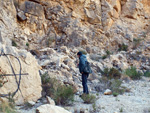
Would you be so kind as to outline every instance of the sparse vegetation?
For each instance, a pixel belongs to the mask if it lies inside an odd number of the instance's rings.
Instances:
[[[142,32],[142,35],[145,39],[147,36],[147,32]]]
[[[109,50],[107,50],[105,55],[102,56],[102,59],[105,59],[111,54]]]
[[[118,96],[120,94],[116,92],[114,92],[112,93],[114,97]]]
[[[47,72],[45,73],[41,76],[41,80],[43,85],[49,83],[50,81],[50,77]]]
[[[45,94],[51,97],[55,100],[56,104],[61,105],[69,105],[73,103],[74,99],[74,91],[72,87],[73,86],[69,86],[61,84],[58,80],[54,78],[49,78],[51,77],[47,74],[49,73],[46,73],[41,76],[43,86],[43,90],[47,93]]]
[[[150,71],[146,71],[144,74],[145,77],[150,77]]]
[[[99,96],[99,93],[96,93],[96,96]]]
[[[119,46],[118,52],[119,51],[127,51],[128,49],[128,45],[125,45],[124,43],[120,45]]]
[[[0,112],[5,113],[17,113],[15,110],[15,102],[13,98],[13,96],[10,92],[8,97],[5,97],[9,100],[7,101],[5,100],[4,102],[0,97]],[[0,77],[0,87],[1,87],[6,83],[9,81],[5,80],[5,77],[1,76]],[[4,73],[0,67],[0,75],[5,75],[5,71]]]
[[[29,47],[29,43],[26,43],[26,46]]]
[[[25,109],[31,109],[34,105],[29,102],[26,101],[23,106],[22,108]]]
[[[96,105],[95,101],[92,105],[93,111],[94,112],[96,112]]]
[[[48,47],[52,45],[52,42],[53,44],[56,40],[55,37],[49,37],[46,42],[46,43]]]
[[[91,94],[82,94],[81,98],[83,99],[84,103],[90,104],[95,102],[96,100],[96,96]]]
[[[102,76],[99,80],[100,84],[97,84],[95,87],[96,91],[99,92],[103,92],[107,89],[109,89],[110,85],[110,79],[106,78],[108,77]]]
[[[102,58],[102,59],[106,59],[107,57],[107,55],[103,55]]]
[[[10,93],[8,99],[7,97],[8,101],[4,100],[6,101],[4,101],[0,99],[1,103],[0,101],[0,112],[5,113],[17,113],[15,109],[15,102],[12,95]]]
[[[125,70],[125,74],[132,78],[134,80],[140,79],[142,75],[142,73],[137,71],[136,67],[133,67],[133,66]]]
[[[5,72],[4,73],[0,67],[0,88],[6,83],[9,81],[5,80],[5,76],[4,78]]]
[[[122,112],[123,112],[123,108],[121,107],[119,111]]]
[[[112,81],[111,84],[110,89],[112,90],[112,94],[115,96],[119,96],[117,95],[122,94],[125,92],[125,88],[121,87],[122,81],[117,79],[116,79]]]
[[[96,85],[98,86],[94,88],[96,88],[96,91],[104,92],[106,89],[110,89],[112,91],[112,95],[115,96],[117,96],[124,93],[125,92],[130,92],[130,89],[126,87],[122,86],[121,87],[122,82],[123,81],[119,79],[109,78],[104,76],[104,78],[103,76],[100,80],[100,83],[103,85]]]
[[[138,39],[134,38],[133,41],[133,49],[137,48],[140,44],[143,39],[141,38],[136,38]]]
[[[12,103],[8,102],[2,102],[0,105],[0,111],[3,113],[17,113],[15,110],[14,105]]]
[[[111,79],[112,78],[120,78],[121,76],[121,74],[119,70],[115,68],[112,68],[108,69],[110,68],[105,68],[103,72],[103,75]]]
[[[51,97],[53,96],[60,84],[58,80],[55,78],[50,78],[50,77],[46,72],[45,74],[41,76],[44,76],[40,78],[43,79],[42,82],[42,84],[44,92],[46,92],[46,96],[47,95]]]
[[[12,40],[12,46],[17,47],[17,44],[15,40]]]
[[[106,54],[109,55],[111,54],[109,50],[106,50]]]
[[[54,93],[52,97],[55,101],[57,103],[55,104],[62,105],[68,105],[72,104],[74,100],[74,96],[73,89],[71,86],[61,85],[61,87],[60,85]]]

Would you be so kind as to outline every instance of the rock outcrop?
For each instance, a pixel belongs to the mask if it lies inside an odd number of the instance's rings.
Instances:
[[[36,113],[72,113],[68,111],[63,108],[61,108],[61,107],[48,104],[44,104],[46,105],[43,105],[39,107],[36,109]]]
[[[35,49],[40,49],[43,47],[55,47],[55,48],[66,45],[65,46],[73,48],[74,46],[78,47],[82,47],[86,49],[90,48],[90,51],[95,52],[101,52],[100,49],[106,49],[115,50],[118,46],[120,44],[124,43],[130,46],[133,41],[133,38],[139,37],[141,33],[145,32],[146,34],[149,26],[150,12],[149,2],[148,0],[139,1],[141,0],[130,1],[124,0],[123,1],[117,0],[93,0],[95,1],[83,0],[70,1],[62,0],[63,1],[54,0],[50,1],[46,0],[22,0],[18,2],[17,0],[9,0],[11,1],[6,0],[5,2],[0,2],[1,10],[2,14],[1,12],[0,16],[1,17],[0,21],[2,25],[0,29],[1,33],[1,37],[5,43],[11,44],[11,40],[14,39],[18,44],[18,48]],[[31,46],[25,46],[29,44]]]
[[[25,103],[23,102],[34,101],[36,102],[41,96],[41,89],[42,91],[41,84],[41,79],[39,73],[40,66],[38,64],[35,58],[30,53],[25,50],[19,50],[14,47],[11,47],[0,44],[0,48],[3,48],[5,53],[6,54],[10,54],[15,56],[16,57],[10,56],[7,57],[10,59],[8,60],[6,56],[0,56],[0,68],[3,73],[4,71],[4,74],[13,74],[13,72],[9,63],[9,60],[11,60],[10,61],[15,73],[18,74],[19,74],[20,72],[20,66],[18,60],[14,58],[17,57],[18,57],[20,61],[21,65],[21,73],[24,74],[26,73],[29,75],[21,75],[20,88],[14,97],[16,104],[18,104],[19,105]],[[17,90],[18,86],[17,82],[16,84],[16,80],[17,78],[18,84],[19,82],[19,75],[17,75],[17,76],[15,80],[15,75],[11,75],[13,76],[4,76],[4,81],[8,81],[4,84],[4,86],[0,88],[0,94],[7,94],[11,93],[11,94]]]

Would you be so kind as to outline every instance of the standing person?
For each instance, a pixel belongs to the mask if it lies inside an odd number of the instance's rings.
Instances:
[[[89,74],[83,72],[84,66],[85,68],[86,62],[87,60],[85,55],[82,54],[82,52],[78,52],[77,55],[79,59],[79,63],[78,67],[79,65],[79,70],[82,75],[82,79],[83,91],[84,94],[89,94],[87,83],[87,79],[89,75]]]

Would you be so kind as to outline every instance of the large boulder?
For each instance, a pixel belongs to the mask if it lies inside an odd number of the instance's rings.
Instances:
[[[15,73],[19,74],[20,69],[20,67],[19,63],[15,57],[19,58],[21,65],[21,74],[28,73],[28,75],[21,75],[20,88],[20,92],[18,89],[18,91],[14,97],[16,104],[20,105],[27,101],[37,101],[41,96],[41,90],[42,92],[41,83],[41,79],[39,73],[40,66],[38,64],[36,60],[30,53],[25,50],[18,50],[18,49],[14,47],[10,47],[6,46],[0,44],[0,48],[3,48],[5,53],[8,54],[14,55],[16,57],[10,56],[9,57],[8,55],[9,60],[5,56],[1,56],[0,59],[0,66],[1,72],[5,73],[6,74],[11,74],[13,73],[11,67],[9,63],[10,60],[11,63]],[[16,80],[14,75],[10,76],[4,76],[4,81],[8,81],[0,88],[0,94],[4,94],[13,93],[18,87]],[[17,81],[19,81],[19,76],[20,75],[17,75]]]
[[[48,104],[44,104],[46,105],[43,105],[39,107],[36,109],[36,113],[72,113],[68,111],[63,108],[61,108],[61,107]]]

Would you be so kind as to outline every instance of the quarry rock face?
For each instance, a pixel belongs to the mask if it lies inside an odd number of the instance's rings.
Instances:
[[[93,52],[95,48],[106,49],[114,49],[119,44],[123,42],[130,46],[130,41],[133,41],[133,37],[138,37],[139,33],[146,32],[149,26],[149,15],[150,11],[149,2],[148,0],[139,1],[141,0],[132,1],[122,0],[124,1],[116,0],[92,0],[94,1],[86,0],[67,1],[65,0],[60,1],[54,0],[50,1],[46,0],[22,0],[18,2],[17,0],[11,1],[0,2],[1,8],[1,26],[0,30],[2,39],[3,42],[11,45],[11,39],[15,40],[19,45],[21,44],[20,48],[35,49],[43,47],[54,47],[65,46],[73,48],[74,46],[77,47],[90,48]],[[29,47],[25,47],[28,42],[30,45]],[[111,31],[111,35],[107,34]],[[99,49],[95,50],[100,52]]]
[[[63,45],[70,47],[77,46],[81,46],[85,48],[88,46],[93,49],[95,47],[102,48],[106,48],[105,44],[109,46],[115,48],[112,41],[118,41],[117,36],[121,40],[123,39],[125,43],[125,41],[129,44],[128,40],[128,36],[139,35],[127,30],[130,29],[133,31],[141,32],[141,28],[145,30],[148,28],[149,10],[149,1],[147,0],[139,1],[141,0],[134,1],[130,1],[122,0],[124,1],[116,0],[104,0],[100,1],[98,0],[94,1],[84,0],[68,1],[62,0],[64,1],[60,1],[52,0],[54,1],[42,0],[39,1],[35,0],[21,0],[19,3],[17,0],[11,1],[0,2],[1,8],[1,23],[1,36],[4,42],[11,44],[11,40],[14,38],[20,45],[24,45],[19,48],[25,48],[27,43],[32,43],[29,48],[42,48],[36,45],[51,47],[55,47]],[[115,31],[117,27],[122,28],[121,31],[125,33],[122,37]],[[111,40],[109,39],[108,35],[104,35],[105,32],[111,32]],[[129,19],[130,21],[131,24],[129,24]],[[8,33],[10,34],[8,37]]]

